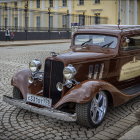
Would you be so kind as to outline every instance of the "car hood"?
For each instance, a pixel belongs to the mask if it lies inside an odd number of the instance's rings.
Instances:
[[[63,62],[67,65],[68,64],[83,63],[89,62],[102,60],[109,59],[115,57],[115,54],[104,53],[88,52],[70,52],[66,53],[50,58],[54,60],[59,60]]]

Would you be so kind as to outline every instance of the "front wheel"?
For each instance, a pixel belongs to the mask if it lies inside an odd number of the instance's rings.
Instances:
[[[107,111],[108,105],[108,99],[106,93],[104,91],[100,91],[90,102],[83,104],[76,104],[77,121],[80,124],[84,126],[91,127],[95,127],[99,125],[100,125],[104,118]]]

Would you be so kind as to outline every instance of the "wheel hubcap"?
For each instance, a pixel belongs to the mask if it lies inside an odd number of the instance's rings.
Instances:
[[[99,92],[93,99],[91,103],[91,104],[90,112],[91,120],[96,124],[100,123],[103,119],[105,115],[107,107],[107,98],[104,92]]]

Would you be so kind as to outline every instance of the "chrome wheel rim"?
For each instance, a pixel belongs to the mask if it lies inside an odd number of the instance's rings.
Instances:
[[[100,92],[95,96],[91,102],[90,113],[91,121],[92,119],[93,123],[98,124],[102,121],[105,115],[107,108],[107,98],[106,94],[102,91]]]

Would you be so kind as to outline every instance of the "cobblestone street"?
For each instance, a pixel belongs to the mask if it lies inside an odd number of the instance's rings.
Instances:
[[[46,57],[50,56],[50,52],[53,51],[60,53],[65,50],[69,48],[69,43],[65,43],[61,44],[52,44],[32,46],[1,47],[0,50],[0,139],[27,139],[25,140],[32,139],[41,139],[39,140],[48,139],[80,139],[78,140],[87,139],[116,139],[118,138],[130,129],[137,124],[137,120],[133,114],[140,108],[140,96],[123,105],[115,108],[109,108],[107,115],[103,123],[99,127],[92,129],[86,128],[79,125],[75,123],[71,123],[60,121],[53,119],[40,115],[23,110],[7,104],[2,101],[2,95],[8,95],[12,96],[12,87],[10,84],[12,76],[18,71],[24,68],[28,68],[28,64],[32,59],[36,58],[40,59],[43,63]]]

